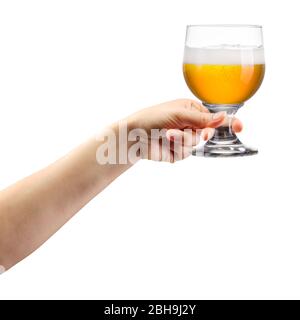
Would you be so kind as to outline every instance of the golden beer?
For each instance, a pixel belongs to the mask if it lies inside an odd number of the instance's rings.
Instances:
[[[265,67],[263,59],[263,51],[256,49],[195,49],[187,48],[183,65],[183,70],[185,79],[188,86],[195,96],[204,102],[211,104],[239,104],[249,99],[257,90],[261,85],[264,75]]]
[[[258,25],[230,24],[206,24],[204,25],[188,25],[186,31],[185,45],[183,61],[183,72],[187,85],[195,96],[202,101],[207,110],[212,113],[225,112],[228,120],[215,129],[214,135],[205,143],[194,148],[192,154],[197,156],[214,157],[226,157],[245,156],[257,154],[257,149],[243,144],[236,135],[232,126],[232,118],[247,99],[252,97],[261,85],[265,71],[265,65],[262,26]]]

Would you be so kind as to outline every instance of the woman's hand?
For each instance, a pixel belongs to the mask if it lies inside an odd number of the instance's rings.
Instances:
[[[194,100],[184,99],[179,99],[143,109],[134,114],[127,119],[130,125],[130,129],[138,128],[146,130],[149,138],[140,142],[147,144],[147,154],[141,154],[142,158],[160,161],[165,161],[174,162],[185,158],[191,154],[192,148],[200,142],[200,137],[204,140],[210,139],[214,133],[214,129],[220,126],[229,124],[229,120],[225,112],[211,113],[202,105]],[[242,124],[237,118],[233,118],[231,122],[232,130],[239,133],[242,129]],[[166,129],[160,139],[154,139],[151,136],[151,129]]]

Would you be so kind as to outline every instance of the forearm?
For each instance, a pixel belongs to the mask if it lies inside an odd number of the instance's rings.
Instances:
[[[107,186],[112,181],[131,166],[130,164],[99,164],[95,156],[101,143],[95,138],[88,141],[55,163],[8,188],[0,193],[0,264],[7,269],[31,253],[51,236],[87,203]],[[115,124],[111,129],[118,135],[118,128]]]

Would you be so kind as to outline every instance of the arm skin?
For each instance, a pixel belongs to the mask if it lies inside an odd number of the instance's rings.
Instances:
[[[129,168],[132,164],[99,165],[96,160],[96,152],[100,142],[94,138],[81,145],[64,157],[42,170],[22,180],[0,192],[0,263],[6,270],[8,269],[34,251],[52,235],[86,204],[116,178]],[[117,130],[117,126],[113,125],[113,130]]]
[[[125,171],[130,168],[132,164],[108,164],[100,165],[96,159],[96,152],[101,143],[95,139],[91,139],[85,143],[81,145],[64,157],[42,170],[22,180],[0,192],[0,265],[7,270],[33,252],[66,223],[76,213],[115,179]],[[220,125],[224,122],[224,114],[215,117],[197,103],[190,100],[178,100],[145,109],[127,118],[129,129],[139,127],[148,131],[152,128],[164,128],[171,129],[176,132],[187,126],[194,128],[195,124],[200,128],[208,128],[202,131],[207,140],[212,133],[211,129]],[[241,123],[236,119],[235,126],[235,131],[241,131]],[[114,124],[108,128],[118,134],[118,124]]]

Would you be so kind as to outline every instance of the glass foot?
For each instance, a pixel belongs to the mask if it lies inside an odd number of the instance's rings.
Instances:
[[[215,143],[211,141],[209,141],[204,145],[202,147],[198,148],[197,147],[193,150],[192,155],[196,156],[213,157],[230,157],[245,156],[254,155],[258,153],[257,149],[246,146],[245,145],[241,143],[239,139],[237,139],[232,143],[227,144],[229,143],[224,144],[220,143]]]

